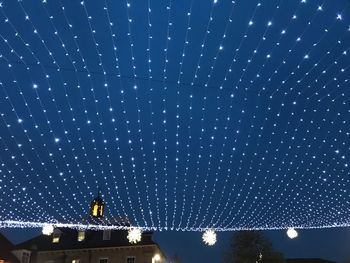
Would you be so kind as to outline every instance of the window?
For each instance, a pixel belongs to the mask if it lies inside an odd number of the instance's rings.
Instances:
[[[80,263],[80,259],[74,259],[70,262],[73,263]]]
[[[29,263],[30,256],[29,253],[25,252],[22,254],[22,258],[21,263]]]
[[[98,204],[95,204],[93,207],[93,211],[92,212],[93,216],[97,216],[98,215],[98,211],[99,207]]]
[[[81,242],[85,240],[85,231],[78,231],[78,241]]]
[[[54,232],[52,236],[52,243],[59,243],[60,239],[60,237],[61,233],[59,232]]]
[[[108,263],[108,258],[100,258],[99,262],[102,263]]]
[[[127,257],[126,262],[127,263],[136,263],[136,259],[133,255],[132,257]]]
[[[103,233],[103,240],[110,240],[111,238],[111,230],[104,230]]]

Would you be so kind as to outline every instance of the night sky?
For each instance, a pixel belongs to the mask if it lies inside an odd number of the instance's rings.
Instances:
[[[114,225],[115,219],[128,216],[133,226],[148,230],[179,231],[164,237],[182,245],[181,240],[198,238],[198,252],[201,247],[201,231],[208,229],[216,229],[223,238],[212,251],[221,251],[228,243],[228,234],[220,232],[244,229],[283,229],[269,234],[282,249],[294,256],[297,250],[310,240],[319,240],[349,241],[350,209],[349,127],[350,113],[349,69],[350,33],[349,2],[345,0],[257,1],[198,0],[92,1],[48,0],[16,1],[4,0],[0,7],[0,228],[40,226],[46,223],[84,227],[82,219],[86,218],[90,202],[100,190],[106,205],[105,224]],[[309,230],[292,246],[283,233],[289,226],[297,229],[343,227],[339,230]],[[186,248],[179,248],[179,254],[189,260]],[[338,259],[347,256],[340,252],[331,256]],[[163,240],[163,233],[155,233],[158,239]],[[95,221],[95,228],[101,227],[101,223]],[[180,231],[198,231],[193,234]]]

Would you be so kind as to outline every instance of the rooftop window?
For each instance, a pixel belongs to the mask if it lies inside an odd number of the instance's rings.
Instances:
[[[103,240],[110,240],[111,238],[111,230],[104,230],[103,233]]]
[[[78,233],[78,237],[77,240],[78,238],[78,242],[81,242],[85,240],[85,231],[79,231]]]
[[[60,239],[61,233],[59,230],[55,230],[53,234],[52,235],[52,243],[59,243]]]

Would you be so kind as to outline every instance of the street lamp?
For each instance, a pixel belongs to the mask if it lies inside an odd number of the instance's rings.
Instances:
[[[161,260],[161,258],[159,254],[158,253],[156,254],[152,257],[152,263],[155,263]]]

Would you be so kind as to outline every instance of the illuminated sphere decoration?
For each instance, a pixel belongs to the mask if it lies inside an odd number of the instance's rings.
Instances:
[[[217,236],[214,230],[210,229],[209,229],[207,230],[206,230],[203,234],[202,238],[204,243],[208,245],[208,246],[212,246],[216,243],[217,239]]]
[[[135,244],[141,241],[142,236],[142,232],[141,229],[137,228],[132,228],[128,230],[128,233],[127,238],[131,244]]]
[[[155,254],[153,258],[155,260],[153,261],[157,261],[156,262],[161,260],[161,258],[159,254]]]
[[[48,235],[48,236],[52,234],[54,230],[54,226],[49,224],[45,224],[44,226],[43,224],[42,233],[44,235]]]
[[[287,234],[290,239],[294,239],[294,238],[298,237],[298,233],[294,228],[290,228],[287,230]]]

